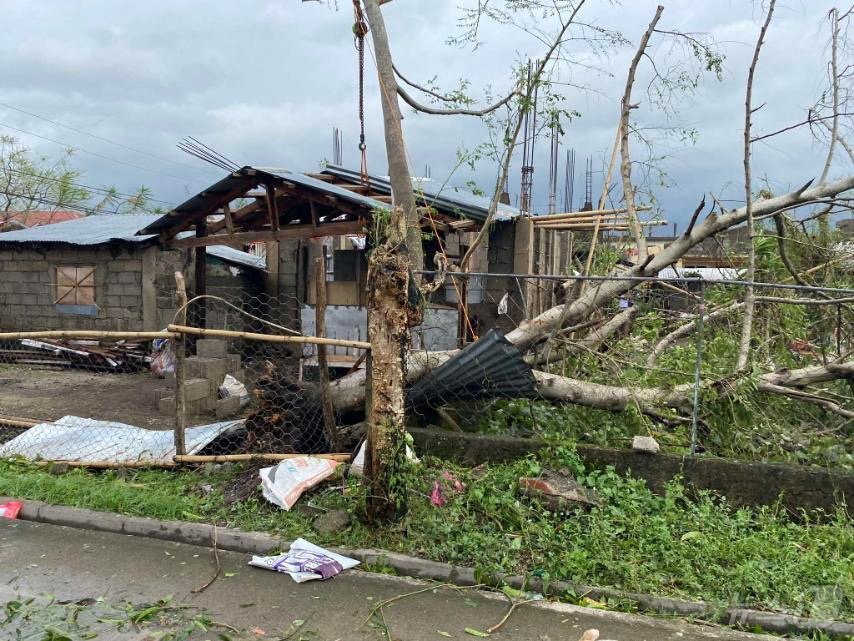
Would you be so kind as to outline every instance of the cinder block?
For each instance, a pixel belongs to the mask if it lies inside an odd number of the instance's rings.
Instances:
[[[220,384],[224,378],[226,371],[226,361],[221,359],[209,358],[198,356],[187,357],[185,362],[186,370],[186,374],[188,378],[202,378]]]
[[[159,403],[163,398],[169,398],[174,399],[174,387],[162,387],[154,390],[155,403]]]
[[[140,282],[140,274],[136,272],[119,272],[117,282],[127,284],[136,284]]]
[[[228,354],[228,343],[226,340],[205,338],[197,341],[196,344],[196,352],[198,357],[215,358],[225,358]]]
[[[235,377],[235,373],[239,372],[241,368],[241,356],[237,354],[227,354],[224,359],[226,366],[226,373],[230,374]]]
[[[217,418],[227,418],[236,414],[240,409],[240,397],[235,396],[222,399],[218,399],[215,410]]]
[[[175,398],[173,397],[165,397],[159,399],[157,403],[158,410],[161,414],[165,414],[174,415],[176,411]]]
[[[209,380],[202,378],[191,378],[184,381],[184,385],[186,402],[189,402],[205,398],[210,395],[210,387]]]

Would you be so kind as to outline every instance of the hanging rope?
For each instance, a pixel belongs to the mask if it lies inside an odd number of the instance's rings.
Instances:
[[[358,81],[359,87],[358,106],[360,126],[359,149],[361,154],[360,177],[361,183],[368,186],[369,180],[367,165],[365,134],[364,97],[364,66],[365,36],[368,32],[368,25],[361,8],[361,0],[353,0],[354,14],[354,24],[353,28],[355,39],[355,45],[358,52]]]

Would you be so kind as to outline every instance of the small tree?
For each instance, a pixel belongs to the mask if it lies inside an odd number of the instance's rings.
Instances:
[[[6,227],[13,216],[26,216],[27,212],[36,211],[55,212],[65,210],[76,210],[85,213],[131,213],[149,211],[150,189],[143,186],[131,194],[120,193],[115,187],[94,187],[83,184],[83,173],[72,166],[73,151],[68,149],[57,159],[35,154],[12,137],[2,136],[0,140],[0,229]]]

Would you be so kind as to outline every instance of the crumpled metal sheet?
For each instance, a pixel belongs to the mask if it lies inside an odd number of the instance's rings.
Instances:
[[[54,422],[38,424],[28,429],[22,434],[0,446],[0,457],[21,456],[30,459],[123,463],[143,461],[148,462],[171,462],[175,453],[173,430],[152,430],[124,424],[74,416],[66,416]],[[196,454],[220,434],[241,428],[244,420],[234,420],[186,428],[186,454]]]

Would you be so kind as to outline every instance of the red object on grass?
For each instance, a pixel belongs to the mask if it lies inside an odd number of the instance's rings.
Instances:
[[[23,506],[23,503],[18,501],[11,501],[0,505],[0,517],[12,519],[17,519],[19,513]]]

